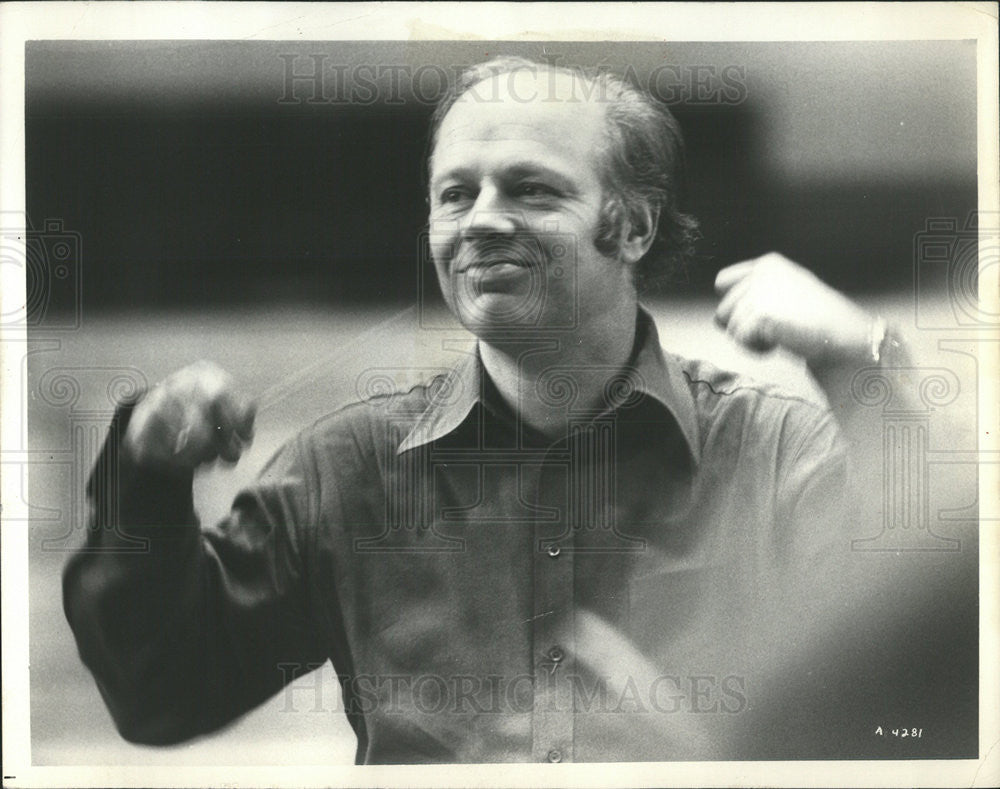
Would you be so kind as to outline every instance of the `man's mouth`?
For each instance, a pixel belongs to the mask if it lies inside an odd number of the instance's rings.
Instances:
[[[533,281],[546,269],[546,256],[543,248],[536,238],[529,236],[477,239],[461,245],[452,261],[452,271],[454,276],[461,278],[478,294],[486,292],[508,292],[532,287],[527,280]]]
[[[499,271],[508,270],[529,268],[531,264],[522,259],[507,257],[500,258],[478,259],[473,259],[469,261],[462,261],[456,270],[460,273],[478,273],[495,270]]]

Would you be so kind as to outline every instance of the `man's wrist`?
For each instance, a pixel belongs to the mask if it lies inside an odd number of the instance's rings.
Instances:
[[[843,348],[839,354],[830,354],[821,358],[807,359],[807,370],[826,395],[832,406],[850,402],[850,383],[860,370],[875,368],[888,371],[897,368],[907,368],[910,364],[910,357],[905,341],[893,324],[878,315],[872,318],[866,341],[858,341],[849,349]]]
[[[882,338],[884,325],[880,318],[866,320],[867,326],[859,325],[855,330],[843,333],[839,336],[833,335],[823,342],[816,351],[810,354],[804,354],[807,368],[814,373],[824,371],[860,368],[874,364]]]
[[[898,365],[906,356],[904,344],[898,331],[879,314],[869,319],[868,328],[855,333],[849,344],[831,345],[824,352],[806,360],[808,368],[815,372],[821,370],[869,367],[873,366],[888,367]]]

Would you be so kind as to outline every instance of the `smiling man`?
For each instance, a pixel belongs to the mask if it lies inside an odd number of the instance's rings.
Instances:
[[[450,107],[436,129],[430,165],[430,214],[432,251],[445,300],[464,325],[484,340],[480,347],[483,363],[502,395],[530,425],[552,434],[566,429],[567,409],[543,401],[536,387],[541,373],[553,364],[622,370],[634,344],[636,315],[635,266],[653,241],[659,207],[645,202],[638,213],[615,227],[606,247],[599,240],[610,194],[606,181],[608,137],[607,101],[600,97],[585,102],[578,98],[582,84],[570,73],[539,74],[537,69],[521,68],[498,77],[486,100],[469,90]],[[605,382],[581,369],[577,374],[578,406],[598,407]],[[525,353],[524,334],[551,340],[552,351]],[[536,100],[518,103],[518,96],[535,95]]]
[[[68,564],[64,581],[66,611],[79,645],[123,736],[139,743],[173,743],[218,728],[278,691],[295,673],[331,660],[341,677],[347,714],[358,737],[358,762],[469,762],[711,758],[734,754],[734,721],[794,664],[787,651],[766,649],[799,614],[780,606],[813,572],[846,553],[847,444],[831,412],[774,389],[662,351],[654,322],[638,303],[638,284],[691,244],[695,222],[677,209],[680,132],[667,109],[615,78],[503,58],[470,70],[435,114],[429,167],[431,248],[445,302],[479,343],[457,368],[410,390],[352,404],[302,432],[276,456],[218,526],[199,528],[192,501],[192,473],[217,457],[234,462],[252,433],[254,409],[219,368],[203,362],[178,372],[121,412],[89,487],[93,507],[87,546]],[[781,346],[801,356],[824,381],[840,380],[844,370],[878,362],[892,342],[883,325],[791,261],[772,255],[722,271],[717,321],[738,341],[760,350]],[[149,541],[146,553],[118,551],[129,537]]]

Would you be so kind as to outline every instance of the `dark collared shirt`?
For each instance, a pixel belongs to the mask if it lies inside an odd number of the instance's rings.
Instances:
[[[132,465],[116,451],[129,414],[122,411],[90,483],[91,519],[87,546],[69,562],[64,578],[65,608],[81,650],[123,735],[140,742],[173,742],[212,730],[268,698],[294,676],[331,660],[341,679],[346,711],[358,738],[358,762],[474,762],[708,758],[725,754],[723,729],[760,701],[760,644],[740,635],[761,624],[761,611],[837,546],[846,467],[835,423],[825,409],[700,363],[663,353],[652,320],[641,310],[633,358],[623,372],[609,372],[603,408],[577,411],[573,368],[552,368],[539,385],[546,398],[569,409],[570,431],[556,442],[532,431],[503,403],[474,353],[452,371],[410,390],[350,405],[299,434],[272,459],[253,487],[238,494],[229,517],[215,527],[197,529],[189,474],[168,475]]]

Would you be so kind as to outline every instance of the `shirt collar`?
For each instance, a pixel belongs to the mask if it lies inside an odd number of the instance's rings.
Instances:
[[[627,402],[636,392],[648,396],[663,406],[675,420],[696,463],[700,461],[700,445],[698,425],[694,402],[683,370],[677,357],[663,353],[654,320],[641,305],[638,310],[636,343],[632,358],[625,370],[628,384],[615,388]],[[460,426],[476,404],[482,402],[485,373],[477,345],[474,351],[443,377],[435,379],[428,391],[428,405],[397,449],[398,454],[434,441],[450,433]]]

